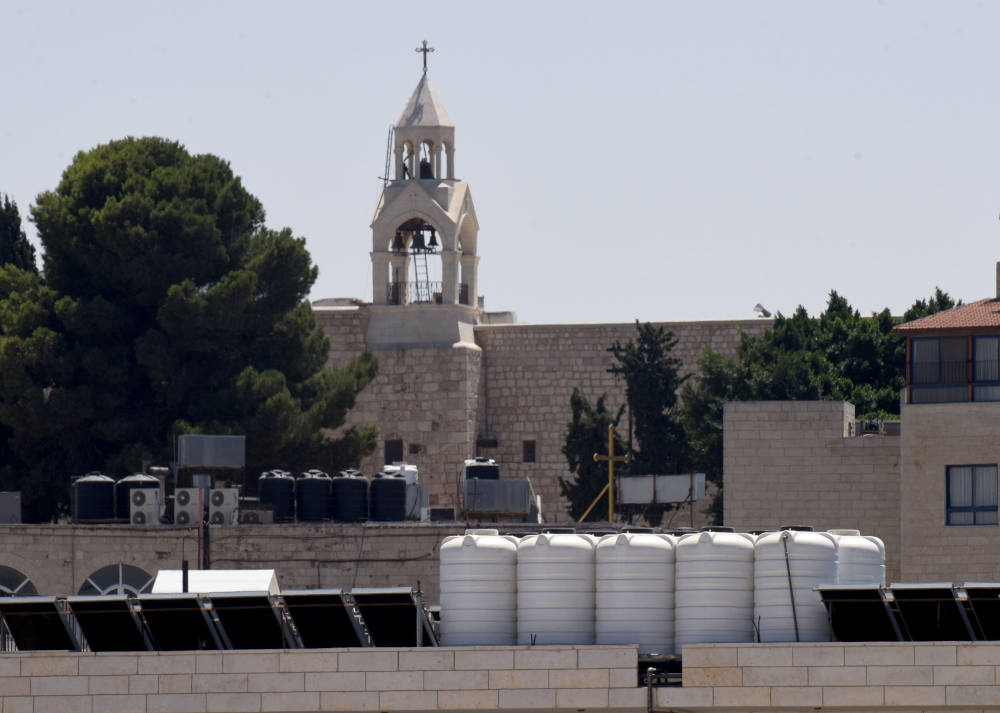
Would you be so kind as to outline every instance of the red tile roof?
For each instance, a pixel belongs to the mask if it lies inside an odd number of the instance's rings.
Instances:
[[[1000,298],[988,298],[921,318],[895,327],[894,332],[906,336],[916,336],[940,332],[947,333],[970,333],[991,330],[1000,332]]]

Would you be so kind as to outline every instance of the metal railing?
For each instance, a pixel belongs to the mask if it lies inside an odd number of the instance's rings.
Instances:
[[[416,304],[442,304],[443,283],[439,281],[407,281],[389,283],[387,291],[387,303],[393,305]],[[459,287],[459,304],[470,305],[468,284],[462,283]]]

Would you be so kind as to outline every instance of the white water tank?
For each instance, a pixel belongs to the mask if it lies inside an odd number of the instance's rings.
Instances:
[[[827,533],[786,529],[761,535],[755,543],[754,586],[754,620],[759,630],[759,641],[764,642],[805,642],[830,641],[831,633],[827,612],[818,593],[813,590],[817,584],[835,584],[837,571],[837,542],[835,536]]]
[[[683,644],[694,643],[747,642],[753,641],[752,615],[753,595],[754,536],[744,533],[706,531],[682,536],[675,546],[675,650],[680,651]]]
[[[638,644],[642,652],[673,654],[674,620],[674,538],[668,535],[639,533],[623,533],[603,536],[596,545],[596,571],[595,643],[599,645]]]
[[[516,640],[516,593],[517,537],[500,536],[496,530],[467,530],[465,535],[445,537],[440,548],[441,621],[440,626],[441,643],[446,646],[467,645],[513,645]]]
[[[827,531],[836,538],[838,545],[837,584],[875,584],[881,586],[885,586],[885,545],[878,537],[860,535],[860,531],[839,529]]]
[[[588,535],[543,533],[526,537],[519,542],[517,550],[517,644],[524,645],[576,644],[585,645],[594,644],[595,575],[595,538]]]

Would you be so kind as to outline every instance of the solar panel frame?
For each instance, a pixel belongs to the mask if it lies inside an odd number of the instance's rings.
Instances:
[[[177,651],[222,650],[224,645],[201,597],[193,593],[169,594],[148,594],[140,594],[137,599],[140,609],[140,615],[150,635],[154,649],[160,651]]]
[[[903,641],[903,635],[895,615],[886,598],[882,587],[876,584],[866,585],[848,585],[816,585],[813,590],[819,593],[828,613],[832,631],[836,640],[844,642],[885,641]]]
[[[304,648],[369,647],[373,645],[360,614],[351,595],[338,588],[307,590],[285,590],[281,595],[286,611],[294,624]]]
[[[53,596],[35,596],[31,597],[0,597],[0,613],[18,651],[80,651],[82,647],[74,634],[66,612],[60,599]]]
[[[965,593],[970,611],[970,622],[978,640],[1000,640],[1000,582],[965,582],[961,589]]]
[[[384,587],[380,588],[352,588],[351,593],[375,647],[407,647],[438,646],[438,642],[424,609],[420,593],[410,587]]]
[[[80,595],[66,598],[66,603],[82,633],[90,650],[96,652],[127,651],[152,651],[152,645],[141,620],[134,611],[129,596],[122,594],[112,595]]]
[[[214,620],[227,647],[233,649],[274,649],[297,648],[285,624],[280,603],[266,591],[256,592],[228,592],[207,594],[203,597],[210,602]]]
[[[974,641],[975,637],[958,592],[951,582],[931,583],[894,583],[885,589],[892,597],[894,610],[898,613],[903,634],[911,641]]]

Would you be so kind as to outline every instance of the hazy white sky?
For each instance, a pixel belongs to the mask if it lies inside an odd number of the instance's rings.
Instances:
[[[511,309],[525,322],[562,322],[750,318],[755,302],[789,314],[799,303],[815,314],[835,288],[863,313],[889,306],[896,314],[938,286],[967,301],[993,295],[1000,207],[1000,3],[990,2],[525,2],[51,2],[0,0],[2,92],[0,103],[0,186],[26,213],[38,192],[53,188],[75,153],[123,136],[160,135],[226,159],[267,209],[269,224],[304,236],[321,273],[311,298],[350,296],[371,300],[370,224],[384,166],[386,136],[420,77],[420,56],[413,50],[425,37],[436,50],[429,58],[431,83],[456,124],[456,173],[471,185],[480,221],[480,289],[490,310]]]

